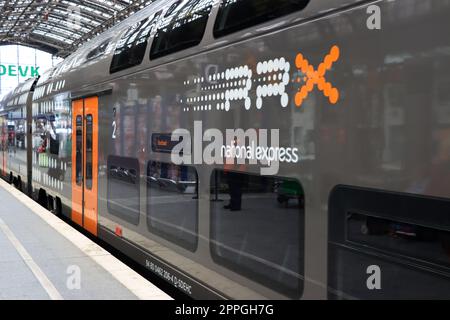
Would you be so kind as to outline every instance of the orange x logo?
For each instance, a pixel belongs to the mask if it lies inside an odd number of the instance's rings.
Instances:
[[[328,97],[331,104],[336,104],[339,98],[339,93],[338,89],[333,87],[331,83],[326,81],[325,74],[339,58],[340,54],[340,49],[336,45],[331,48],[330,52],[319,66],[317,70],[314,70],[313,66],[309,64],[308,60],[305,59],[302,54],[298,54],[295,61],[297,69],[302,72],[305,76],[303,79],[306,84],[301,87],[295,96],[295,103],[297,107],[300,107],[309,94],[317,84],[318,89],[323,92],[326,97]]]

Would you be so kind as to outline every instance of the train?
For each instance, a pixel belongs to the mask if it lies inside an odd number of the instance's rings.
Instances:
[[[3,98],[0,111],[1,176],[57,215],[70,220],[123,253],[177,289],[195,299],[450,299],[450,64],[450,2],[425,0],[315,0],[158,0],[80,46],[73,54],[38,78],[28,79]],[[371,25],[372,19],[380,19],[378,28]]]

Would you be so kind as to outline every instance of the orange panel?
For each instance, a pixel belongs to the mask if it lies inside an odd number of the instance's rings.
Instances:
[[[92,97],[84,100],[84,147],[84,172],[85,176],[84,183],[84,228],[92,234],[97,235],[98,206],[98,97]]]
[[[83,225],[83,177],[82,179],[83,167],[82,154],[84,154],[83,150],[84,146],[83,137],[83,111],[84,103],[82,99],[72,102],[73,119],[72,124],[72,218],[73,221],[81,226]],[[77,145],[78,147],[78,169],[77,166]],[[77,133],[78,135],[78,144],[77,141]],[[76,124],[78,119],[78,125]]]

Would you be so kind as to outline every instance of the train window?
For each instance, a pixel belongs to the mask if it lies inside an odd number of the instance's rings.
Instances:
[[[161,21],[153,41],[149,58],[153,59],[197,45],[201,42],[212,7],[214,0],[191,0],[186,3],[182,1],[175,2],[169,9],[164,16]]]
[[[81,117],[80,115],[76,117],[76,184],[80,186],[82,185],[82,172],[83,144],[83,124],[82,115]]]
[[[86,182],[86,188],[90,190],[92,189],[92,181],[93,175],[92,176],[93,169],[92,165],[93,157],[93,119],[92,114],[88,114],[86,117],[86,172],[85,176]]]
[[[445,266],[450,268],[450,256],[446,254],[444,241],[441,247],[441,236],[450,240],[450,235],[449,231],[442,231],[433,227],[425,226],[414,223],[408,223],[400,221],[394,217],[388,219],[366,214],[361,214],[349,211],[347,217],[347,241],[367,246],[384,251],[388,251],[397,255],[401,255]],[[424,243],[422,250],[418,250],[416,241]]]
[[[215,22],[213,33],[215,37],[221,37],[246,28],[275,19],[294,12],[302,10],[308,5],[309,0],[223,0],[219,8],[218,15]]]
[[[108,39],[104,41],[98,46],[92,50],[87,54],[86,59],[87,61],[92,60],[99,57],[104,54],[111,40],[111,38],[108,38]]]
[[[139,22],[132,26],[126,31],[118,42],[113,56],[110,68],[110,73],[117,72],[140,64],[142,62],[146,49],[149,36],[152,29],[161,13],[162,12],[156,12],[151,19],[147,18]]]
[[[50,147],[49,149],[51,154],[56,155],[60,154],[59,153],[59,138],[57,134],[56,133],[54,134],[51,133],[49,138],[50,142]]]
[[[198,212],[198,177],[195,168],[186,166],[178,166],[173,164],[150,161],[147,167],[147,224],[150,231],[191,251],[195,251],[197,244]]]
[[[139,163],[137,159],[117,156],[109,156],[107,160],[108,175],[107,194],[107,205],[109,213],[110,213],[126,221],[135,225],[139,224],[140,207],[139,184],[140,171],[139,170]]]
[[[59,136],[55,125],[56,121],[56,116],[53,114],[46,116],[45,123],[46,136],[48,136],[49,144],[49,148],[50,154],[57,155],[59,154],[59,147],[60,145]]]
[[[348,298],[369,299],[450,299],[450,215],[450,200],[399,193],[343,186],[338,186],[331,192],[329,204],[329,283],[330,289],[328,297],[338,299]],[[367,283],[369,266],[372,274],[377,268],[380,273],[379,290],[371,290]],[[371,285],[376,286],[376,280]]]
[[[211,247],[214,261],[232,270],[284,294],[293,298],[297,298],[301,296],[303,290],[304,232],[304,191],[302,186],[297,180],[277,177],[250,175],[236,172],[215,170],[211,177]],[[225,200],[229,201],[224,203],[216,200]]]

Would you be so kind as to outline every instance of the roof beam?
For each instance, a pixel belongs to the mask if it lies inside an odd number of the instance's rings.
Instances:
[[[96,0],[5,0],[0,8],[0,44],[13,43],[39,47],[45,51],[54,53],[58,56],[65,57],[77,49],[80,45],[123,20],[133,12],[138,11],[142,5],[147,5],[156,0],[135,0],[131,1],[121,0],[109,0],[113,5]],[[68,23],[71,6],[80,8],[81,19],[79,23],[81,28],[72,28]],[[61,41],[50,36],[52,34],[68,40],[72,43]],[[43,33],[39,35],[36,31]]]

